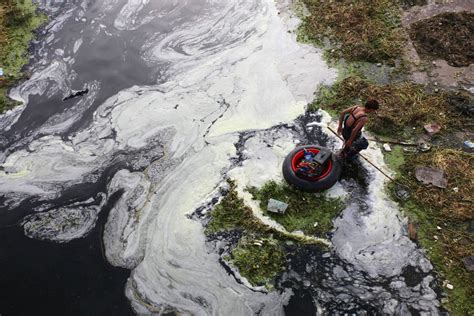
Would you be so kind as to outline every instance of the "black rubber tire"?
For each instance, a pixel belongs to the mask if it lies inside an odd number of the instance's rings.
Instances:
[[[282,170],[283,176],[287,183],[303,191],[310,192],[318,192],[329,189],[331,187],[338,181],[341,174],[341,167],[340,163],[337,158],[336,155],[332,154],[330,159],[332,160],[332,168],[328,174],[325,177],[315,181],[308,180],[296,175],[291,166],[293,157],[299,152],[304,149],[315,148],[319,150],[324,149],[323,147],[315,145],[307,145],[305,146],[300,146],[296,148],[287,155],[283,163]]]

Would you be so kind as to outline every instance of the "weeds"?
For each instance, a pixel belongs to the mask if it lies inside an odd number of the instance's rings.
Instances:
[[[302,0],[311,15],[305,18],[301,31],[308,40],[316,43],[321,47],[327,38],[333,48],[328,53],[331,58],[338,59],[342,58],[350,62],[354,61],[385,62],[393,65],[400,55],[406,40],[406,35],[400,25],[400,10],[398,1],[390,0],[378,0],[360,1],[344,0],[336,1]]]
[[[308,235],[316,235],[323,238],[333,227],[333,219],[338,216],[343,209],[344,203],[339,199],[328,198],[323,194],[306,193],[298,190],[285,184],[279,184],[271,180],[261,188],[250,188],[249,191],[255,199],[259,200],[261,209],[265,210],[270,198],[278,199],[290,205],[284,214],[278,214],[267,212],[264,213],[281,224],[289,231],[301,230]]]
[[[350,76],[335,84],[331,88],[326,87],[321,89],[313,103],[308,107],[311,111],[319,108],[330,109],[334,112],[338,112],[350,106],[357,104],[362,104],[369,99],[375,99],[379,101],[381,107],[377,114],[369,119],[367,126],[369,130],[378,134],[402,137],[412,135],[421,132],[424,124],[436,122],[446,130],[465,128],[470,123],[470,119],[459,110],[456,103],[452,101],[452,93],[445,92],[437,93],[428,93],[423,86],[408,82],[383,85],[374,84],[358,76]]]
[[[23,77],[21,70],[24,65],[29,62],[28,51],[29,42],[34,38],[33,31],[46,21],[46,15],[37,13],[37,9],[31,0],[10,0],[0,4],[0,66],[5,74],[3,78],[0,78],[0,113],[19,104],[7,97],[7,90]]]
[[[431,260],[442,277],[454,285],[454,290],[449,291],[449,301],[443,304],[455,315],[466,315],[474,309],[474,304],[470,298],[474,296],[474,275],[465,269],[461,259],[474,253],[474,237],[467,231],[466,227],[474,218],[473,198],[474,186],[474,158],[469,154],[457,150],[447,149],[439,149],[423,154],[405,154],[405,163],[401,168],[398,180],[410,188],[411,199],[407,201],[399,201],[404,211],[418,226],[418,242],[426,249]],[[421,165],[440,169],[444,171],[448,181],[448,188],[442,189],[421,184],[414,178],[414,171],[416,167]],[[390,187],[393,196],[396,200],[395,188]]]

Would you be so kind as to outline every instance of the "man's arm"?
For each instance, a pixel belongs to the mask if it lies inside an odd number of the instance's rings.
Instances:
[[[350,138],[345,142],[344,146],[345,148],[349,148],[352,144],[355,138],[359,132],[363,127],[368,120],[367,117],[364,117],[359,119],[356,125],[352,130],[352,132]]]

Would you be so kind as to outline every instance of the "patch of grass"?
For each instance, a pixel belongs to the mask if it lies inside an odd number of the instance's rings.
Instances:
[[[469,154],[460,151],[448,149],[438,149],[427,153],[417,154],[406,154],[406,162],[401,168],[398,180],[410,188],[411,198],[407,201],[400,200],[399,203],[403,210],[417,225],[418,240],[421,246],[425,249],[437,272],[446,280],[454,286],[453,290],[444,289],[448,295],[448,301],[443,305],[455,315],[468,315],[474,311],[474,303],[471,299],[474,295],[474,274],[466,270],[461,259],[474,254],[474,238],[466,229],[467,223],[474,219],[473,197],[474,187],[474,158]],[[417,166],[427,166],[443,170],[448,180],[448,188],[442,189],[421,184],[414,178],[414,171]],[[394,185],[389,187],[394,199],[397,199]]]
[[[262,210],[266,210],[269,199],[271,198],[282,201],[289,204],[285,214],[277,214],[265,211],[265,214],[284,226],[289,231],[301,230],[308,235],[316,235],[323,238],[333,227],[333,219],[338,216],[344,207],[344,203],[339,199],[329,198],[322,194],[308,193],[300,191],[283,183],[282,184],[271,181],[260,188],[253,187],[248,189],[255,199],[259,200]]]
[[[28,49],[30,41],[34,38],[34,30],[43,24],[47,19],[46,15],[38,12],[35,4],[30,0],[7,0],[0,5],[0,67],[3,68],[4,77],[0,79],[0,113],[19,104],[8,98],[6,93],[9,87],[13,85],[19,80],[23,78],[22,68],[29,62]]]
[[[441,125],[444,131],[449,131],[455,129],[461,129],[472,124],[472,120],[458,109],[456,104],[452,102],[451,93],[446,92],[434,93],[427,92],[423,86],[408,82],[383,85],[378,85],[358,76],[350,76],[338,82],[331,87],[321,89],[313,103],[309,106],[309,110],[328,109],[337,113],[350,106],[363,103],[369,99],[375,99],[379,101],[381,107],[377,114],[369,119],[366,127],[371,131],[380,135],[400,137],[408,137],[421,132],[424,124],[435,122]]]
[[[231,253],[231,262],[238,268],[240,273],[245,276],[252,285],[266,285],[267,287],[271,287],[270,283],[275,277],[281,273],[284,268],[286,262],[284,250],[280,241],[271,237],[267,238],[256,235],[254,235],[244,237],[240,240],[236,248],[233,249]]]
[[[205,230],[206,235],[209,235],[224,231],[239,230],[243,232],[242,237],[237,245],[225,259],[238,268],[242,276],[246,277],[252,285],[260,285],[265,284],[269,289],[271,282],[276,275],[281,272],[285,263],[285,255],[282,245],[284,241],[290,240],[299,243],[305,243],[307,242],[323,244],[316,240],[309,241],[298,235],[293,235],[281,232],[274,228],[265,224],[259,219],[254,216],[252,211],[238,195],[234,181],[228,179],[229,190],[220,202],[214,208],[210,213],[211,218]],[[312,219],[311,225],[315,224]],[[326,214],[323,216],[330,216]]]
[[[324,46],[328,40],[332,49],[328,51],[329,57],[337,59],[343,58],[347,61],[385,62],[389,64],[394,64],[401,54],[406,41],[406,35],[400,24],[400,17],[401,13],[398,1],[392,0],[376,0],[364,1],[342,0],[336,1],[302,0],[311,15],[304,18],[300,33],[305,35],[298,38]]]
[[[398,173],[400,170],[401,166],[403,166],[405,162],[404,154],[402,145],[401,146],[396,145],[391,147],[393,151],[389,152],[384,152],[384,158],[385,162],[391,170],[393,170]]]
[[[252,211],[249,207],[245,205],[244,200],[238,196],[235,183],[234,181],[228,180],[229,187],[229,191],[219,204],[217,204],[211,213],[212,217],[206,228],[205,233],[210,234],[221,231],[239,229],[243,229],[249,232],[268,232],[270,229],[254,216]]]

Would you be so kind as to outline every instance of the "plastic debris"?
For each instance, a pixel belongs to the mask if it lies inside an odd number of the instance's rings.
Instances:
[[[391,147],[388,143],[384,143],[383,146],[383,147],[386,152],[390,152],[392,151]]]
[[[458,187],[454,187],[453,190],[454,192],[458,193],[459,192],[459,188]]]
[[[438,229],[436,230],[440,230],[443,229],[439,226],[435,227]]]
[[[465,267],[468,271],[473,272],[474,270],[474,256],[470,256],[462,259],[463,263]]]
[[[418,149],[422,152],[426,152],[430,150],[431,148],[431,146],[427,143],[423,142],[418,145]]]
[[[0,68],[0,77],[4,76],[3,68]]]
[[[267,209],[270,212],[281,214],[284,214],[288,206],[288,204],[284,203],[284,202],[273,199],[269,199]]]
[[[448,181],[447,180],[444,176],[444,172],[442,171],[443,170],[426,167],[417,167],[415,171],[415,176],[417,180],[425,184],[432,184],[437,187],[442,188],[446,188],[447,186]]]
[[[449,283],[446,284],[446,288],[447,288],[451,290],[455,289],[454,288],[454,286]]]
[[[313,227],[317,227],[318,226],[318,222],[315,222],[313,225]]]
[[[431,136],[437,133],[441,130],[441,125],[440,125],[437,123],[430,123],[432,124],[428,124],[424,125],[424,128],[427,133]]]
[[[470,141],[464,141],[463,144],[463,150],[470,153],[474,152],[474,143]]]

